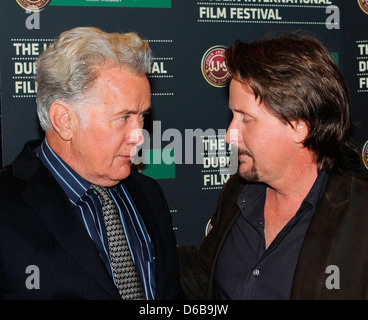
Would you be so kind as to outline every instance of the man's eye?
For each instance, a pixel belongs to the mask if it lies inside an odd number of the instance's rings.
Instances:
[[[246,124],[252,121],[254,119],[252,118],[247,116],[243,116],[242,118],[242,122]]]

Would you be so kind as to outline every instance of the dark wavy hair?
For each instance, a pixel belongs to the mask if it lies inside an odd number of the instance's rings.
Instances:
[[[358,149],[351,136],[350,101],[348,89],[341,72],[330,53],[322,43],[312,36],[295,33],[289,33],[280,37],[261,40],[250,43],[245,43],[239,40],[226,50],[225,57],[227,67],[234,78],[249,85],[252,89],[256,98],[260,98],[261,102],[282,121],[290,124],[294,120],[302,120],[306,122],[309,128],[309,133],[304,141],[304,145],[315,153],[319,168],[323,168],[329,172],[339,169],[346,170],[356,170],[360,164],[360,157]]]

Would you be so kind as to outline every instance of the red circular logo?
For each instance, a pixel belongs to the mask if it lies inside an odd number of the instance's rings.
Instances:
[[[16,0],[19,5],[24,9],[27,9],[31,11],[39,11],[43,9],[49,2],[51,0]]]
[[[364,13],[368,14],[368,0],[358,0],[358,3],[360,7]]]
[[[367,141],[364,146],[362,150],[362,159],[364,164],[367,169],[368,169],[368,141]]]
[[[203,76],[207,82],[213,86],[218,87],[223,87],[229,83],[231,76],[225,64],[225,60],[224,55],[226,47],[224,46],[218,45],[212,47],[206,51],[202,58],[201,67]]]

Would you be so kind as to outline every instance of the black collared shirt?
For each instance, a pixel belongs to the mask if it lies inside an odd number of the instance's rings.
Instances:
[[[266,250],[265,246],[264,225],[264,208],[266,192],[266,185],[260,183],[247,185],[239,197],[237,203],[241,212],[226,240],[216,267],[215,279],[220,299],[245,300],[262,300],[266,299],[277,300],[290,299],[292,283],[295,270],[301,248],[311,219],[324,192],[328,177],[325,171],[321,170],[314,184],[295,215],[280,232]]]

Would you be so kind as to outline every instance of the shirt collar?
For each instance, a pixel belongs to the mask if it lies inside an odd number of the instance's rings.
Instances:
[[[46,137],[39,148],[35,149],[35,153],[43,163],[49,170],[54,177],[61,186],[67,195],[70,200],[74,203],[84,195],[86,191],[91,187],[91,183],[81,177],[60,158],[51,148],[48,143]]]
[[[324,169],[321,169],[311,189],[308,194],[304,200],[304,201],[308,202],[315,208],[316,208],[321,198],[324,193],[327,181],[328,181],[328,177],[329,177],[327,173]]]
[[[263,211],[266,193],[267,186],[262,183],[255,183],[253,184],[247,184],[243,191],[238,198],[237,203],[243,217],[248,221],[257,225],[259,224],[262,219],[263,222]]]
[[[262,183],[256,183],[252,184],[248,184],[238,198],[237,203],[242,215],[248,220],[259,220],[259,215],[263,212],[266,193],[267,186]],[[307,195],[303,201],[301,207],[305,205],[311,205],[315,210],[325,190],[325,187],[328,180],[328,175],[324,169],[321,169],[312,187]]]

